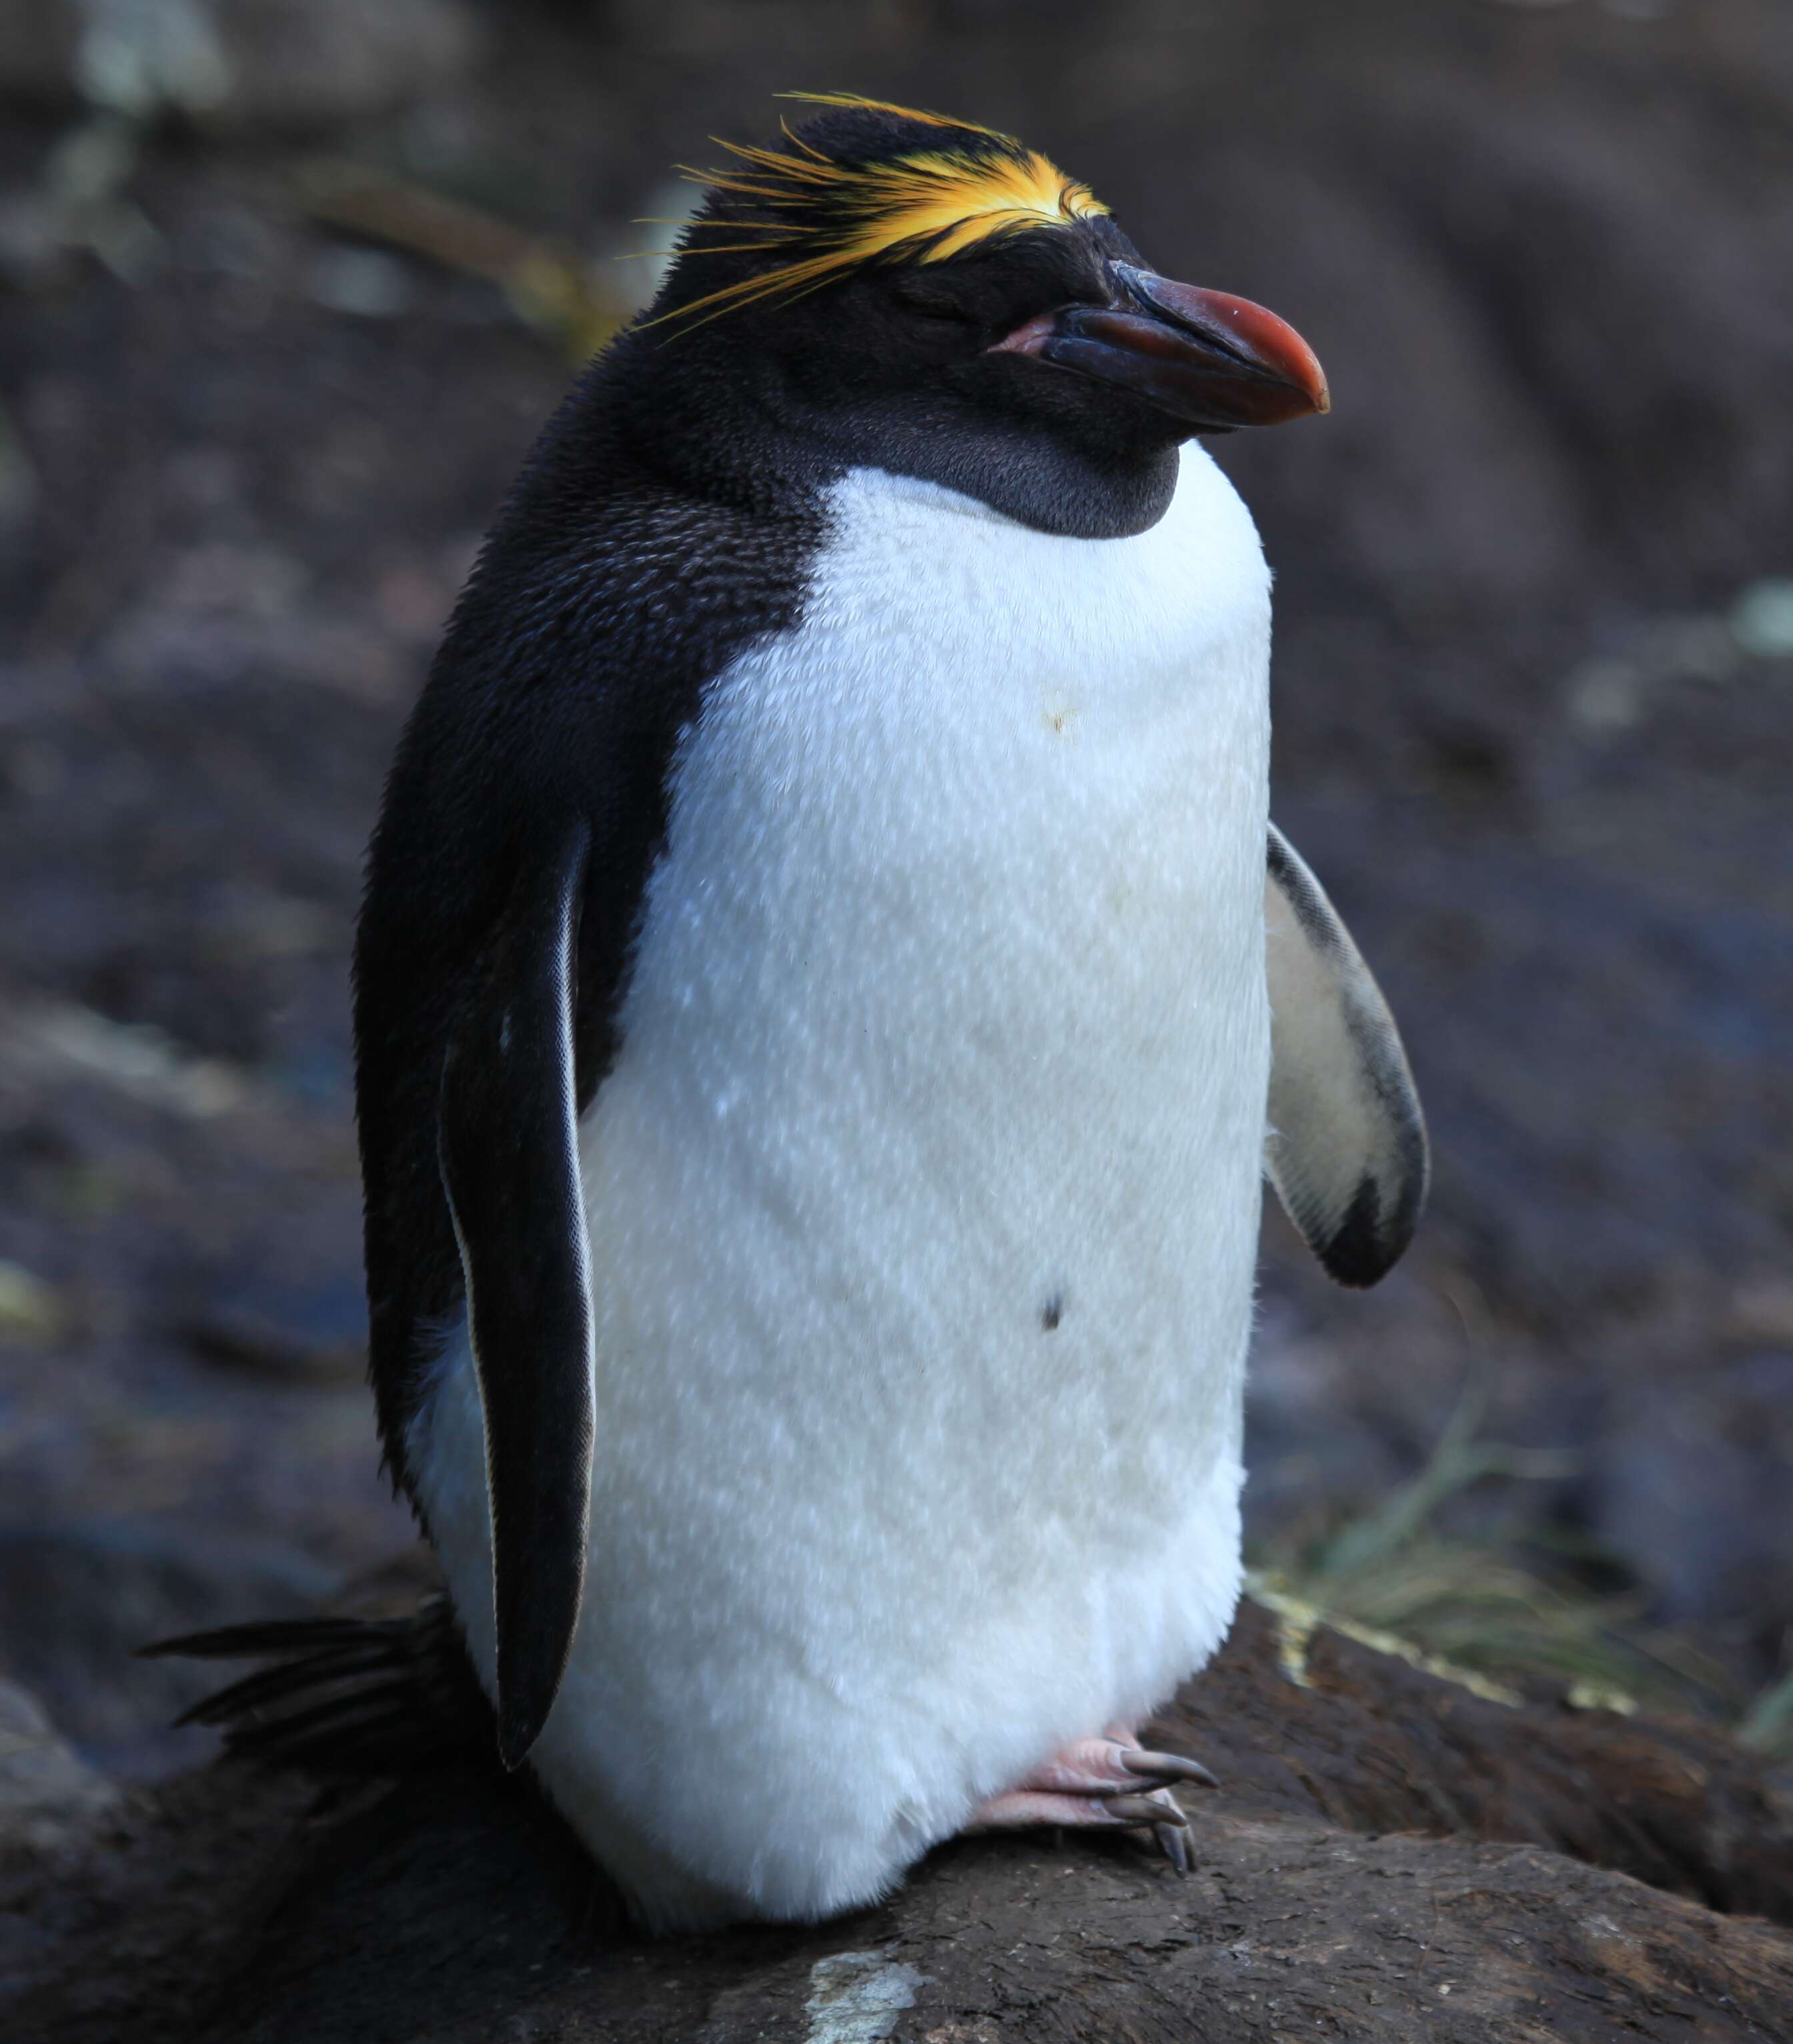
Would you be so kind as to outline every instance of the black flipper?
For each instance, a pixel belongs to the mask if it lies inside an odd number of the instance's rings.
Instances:
[[[1267,968],[1272,1016],[1272,1055],[1265,1167],[1284,1207],[1328,1274],[1342,1284],[1361,1287],[1378,1282],[1408,1247],[1424,1204],[1429,1176],[1429,1148],[1419,1097],[1393,1018],[1375,982],[1323,889],[1274,825],[1269,831],[1266,896]]]
[[[483,1404],[493,1551],[499,1754],[508,1768],[521,1763],[548,1717],[566,1663],[581,1601],[588,1541],[594,1413],[593,1331],[588,1253],[578,1152],[574,1035],[580,912],[589,837],[582,824],[566,832],[551,856],[524,868],[456,1009],[443,1061],[438,1106],[438,1158],[462,1262],[474,1358]]]

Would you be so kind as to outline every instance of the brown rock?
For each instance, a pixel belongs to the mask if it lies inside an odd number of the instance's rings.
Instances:
[[[164,1786],[56,1852],[0,1856],[0,1890],[29,1962],[0,2026],[15,2044],[140,2044],[482,2043],[498,2036],[624,2044],[637,2039],[958,2044],[1200,2038],[1206,2044],[1263,2044],[1319,2036],[1375,2044],[1784,2038],[1793,2006],[1793,1936],[1705,1904],[1793,1915],[1793,1842],[1786,1810],[1750,1757],[1704,1727],[1498,1704],[1324,1631],[1311,1642],[1303,1688],[1283,1672],[1273,1622],[1250,1608],[1232,1644],[1160,1726],[1226,1770],[1219,1795],[1192,1792],[1196,1872],[1182,1882],[1139,1850],[1027,1838],[960,1842],[937,1851],[886,1905],[815,1929],[774,1927],[644,1945],[624,1934],[568,1835],[524,1792],[482,1770],[430,1776],[323,1823],[305,1824],[298,1785],[230,1762]]]

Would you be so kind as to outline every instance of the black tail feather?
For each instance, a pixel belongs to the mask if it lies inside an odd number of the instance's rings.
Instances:
[[[159,1642],[140,1650],[147,1655],[271,1662],[201,1700],[178,1721],[219,1728],[231,1753],[330,1777],[397,1777],[457,1765],[498,1766],[495,1719],[467,1661],[445,1596],[433,1593],[403,1618],[329,1617],[247,1624]]]
[[[415,1630],[417,1617],[382,1619],[332,1616],[250,1623],[157,1641],[136,1650],[140,1658],[177,1657],[208,1659],[243,1659],[360,1646],[374,1638],[401,1639]]]
[[[284,1661],[244,1677],[192,1704],[175,1723],[181,1724],[223,1725],[260,1709],[286,1704],[307,1686],[332,1685],[363,1677],[390,1673],[394,1660],[389,1646],[382,1640],[370,1650],[358,1654],[347,1650]]]

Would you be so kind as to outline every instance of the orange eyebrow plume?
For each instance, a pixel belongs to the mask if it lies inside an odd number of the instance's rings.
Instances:
[[[1015,138],[973,124],[851,95],[793,93],[783,96],[813,105],[883,113],[943,131],[940,144],[876,159],[835,160],[781,124],[785,147],[767,148],[713,139],[736,160],[721,170],[703,171],[681,165],[683,175],[708,189],[747,200],[749,217],[693,221],[692,236],[714,230],[730,237],[721,242],[687,241],[685,254],[789,248],[789,259],[660,316],[662,319],[705,321],[739,305],[795,298],[857,268],[887,260],[939,263],[987,240],[1041,226],[1062,227],[1108,213],[1089,190]]]

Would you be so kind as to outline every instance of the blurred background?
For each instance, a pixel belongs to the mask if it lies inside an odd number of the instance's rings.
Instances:
[[[1315,344],[1335,392],[1330,420],[1215,448],[1254,510],[1279,576],[1275,809],[1349,920],[1400,1016],[1433,1124],[1436,1190],[1415,1251],[1376,1293],[1332,1292],[1273,1216],[1251,1409],[1250,1538],[1266,1583],[1530,1683],[1649,1696],[1785,1741],[1793,1683],[1793,10],[1780,0],[0,0],[0,1665],[101,1769],[142,1776],[205,1752],[164,1728],[190,1677],[126,1654],[158,1632],[305,1608],[409,1537],[378,1473],[364,1364],[345,973],[360,858],[390,750],[484,524],[576,362],[647,293],[676,164],[773,126],[782,88],[854,89],[1017,130],[1096,190],[1167,272],[1266,302]]]

